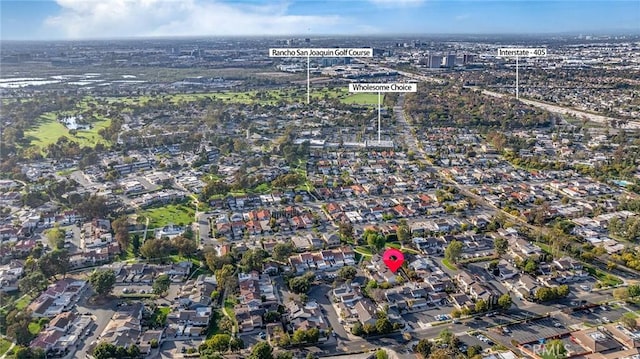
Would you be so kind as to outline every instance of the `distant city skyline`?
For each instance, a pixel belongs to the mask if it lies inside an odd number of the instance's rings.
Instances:
[[[218,1],[212,0],[22,0],[1,0],[0,5],[0,39],[5,40],[98,39],[144,37],[196,36],[241,36],[278,35],[282,36],[424,34],[524,34],[569,33],[599,34],[606,33],[640,33],[640,0],[583,1],[573,0],[556,1],[508,0],[498,1],[464,0],[291,0],[287,1],[245,0]]]

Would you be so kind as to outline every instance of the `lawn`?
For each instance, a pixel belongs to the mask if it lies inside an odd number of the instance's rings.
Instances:
[[[31,334],[36,335],[40,332],[42,328],[41,327],[38,322],[32,322],[28,324],[28,329]]]
[[[372,256],[373,254],[370,248],[366,246],[358,246],[355,248],[355,252],[359,253],[366,256]]]
[[[129,105],[138,106],[144,105],[151,101],[160,99],[164,101],[169,101],[175,104],[192,102],[207,99],[212,99],[230,103],[270,105],[275,105],[280,102],[291,103],[306,101],[306,89],[298,88],[291,88],[282,90],[278,89],[274,90],[234,92],[230,91],[192,94],[175,94],[152,97],[148,96],[130,97],[123,97],[121,98],[111,97],[106,100],[112,103],[119,102]],[[312,88],[310,95],[313,100],[332,99],[338,98],[343,103],[347,104],[370,105],[378,105],[378,97],[377,93],[358,93],[352,94],[345,88],[326,88],[316,89]]]
[[[30,296],[26,295],[25,295],[21,297],[15,302],[15,305],[16,309],[20,311],[24,309],[30,304],[32,299]]]
[[[387,242],[385,245],[386,249],[387,248],[401,249],[401,244],[397,242]]]
[[[8,351],[11,346],[12,342],[8,340],[3,338],[0,338],[0,357],[5,353]]]
[[[349,104],[369,105],[373,105],[378,106],[378,93],[353,93],[355,94],[350,94],[340,100],[342,103]],[[382,95],[379,100],[382,102],[384,97]]]
[[[457,267],[447,259],[445,257],[442,261],[442,262],[448,269],[453,270],[457,270]]]
[[[78,130],[76,135],[71,135],[66,127],[61,123],[57,121],[57,115],[53,113],[48,113],[41,116],[37,122],[36,126],[25,131],[24,135],[26,139],[30,140],[30,144],[43,148],[52,143],[56,143],[61,136],[66,136],[71,142],[76,142],[82,147],[95,147],[96,144],[101,143],[106,145],[110,144],[97,133],[100,129],[108,127],[112,121],[108,119],[104,119],[92,123],[92,128],[88,130]]]
[[[166,322],[167,318],[167,317],[171,311],[171,307],[160,306],[158,307],[157,307],[153,314],[152,318],[150,320],[151,323],[154,323],[160,327],[164,326]]]
[[[167,225],[172,224],[183,226],[192,223],[194,220],[195,212],[195,208],[188,204],[182,204],[174,205],[173,204],[160,207],[147,209],[141,212],[140,216],[148,217],[150,221],[149,228],[161,228]]]
[[[11,346],[11,341],[3,338],[0,338],[0,356],[8,351]]]
[[[600,281],[603,286],[614,286],[622,284],[622,280],[611,274],[605,272],[596,268],[589,266],[584,266],[584,269],[590,274],[595,277]]]
[[[234,308],[235,304],[235,300],[230,298],[226,298],[224,301],[224,307],[223,309],[226,314],[233,322],[234,329],[234,333],[237,332],[237,323]]]
[[[235,317],[235,313],[234,308],[235,304],[234,300],[227,298],[224,302],[224,309],[226,313],[230,318],[234,319]]]

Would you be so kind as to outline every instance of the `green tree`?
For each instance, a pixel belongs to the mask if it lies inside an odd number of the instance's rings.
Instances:
[[[354,240],[355,238],[353,226],[350,222],[343,222],[341,221],[338,225],[339,227],[338,231],[340,235],[342,241],[348,242]]]
[[[460,309],[454,308],[451,312],[450,314],[452,318],[457,319],[461,317],[462,315],[462,313]]]
[[[502,237],[496,237],[494,241],[494,247],[497,253],[501,255],[505,254],[507,250],[509,245],[507,239],[506,239]]]
[[[233,265],[228,264],[224,264],[221,269],[217,270],[214,272],[217,280],[219,288],[234,289],[237,283],[237,278],[235,274],[235,269]]]
[[[274,323],[280,320],[281,316],[282,315],[278,312],[274,311],[268,311],[263,315],[265,323]]]
[[[254,345],[249,356],[249,359],[273,359],[273,349],[267,342],[263,341]]]
[[[274,246],[273,251],[273,258],[279,261],[286,261],[293,252],[295,249],[294,245],[290,242],[286,242],[288,243],[278,243]]]
[[[210,338],[206,342],[210,348],[217,352],[225,352],[229,350],[231,338],[230,334],[217,334]]]
[[[375,358],[378,359],[388,359],[388,355],[385,350],[380,349],[376,351]]]
[[[49,245],[53,249],[59,249],[59,250],[64,248],[65,240],[65,231],[63,230],[57,225],[50,229],[45,232]]]
[[[312,279],[315,277],[314,273],[310,272],[302,276],[293,278],[289,280],[289,288],[295,293],[299,294],[306,293],[310,290],[311,284]]]
[[[171,239],[171,246],[177,250],[179,255],[185,257],[190,257],[195,254],[198,248],[197,247],[195,240],[187,238],[183,236],[177,236]]]
[[[275,359],[293,359],[293,354],[289,351],[281,351],[276,354]]]
[[[568,286],[569,285],[561,285],[555,288],[556,294],[556,295],[558,298],[567,297],[569,294],[570,290]]]
[[[130,243],[129,228],[129,224],[128,219],[125,215],[114,220],[111,224],[111,226],[114,232],[114,236],[116,241],[119,245],[122,251],[124,251],[128,249]]]
[[[115,271],[108,269],[110,270],[96,270],[91,273],[89,280],[94,290],[98,295],[103,296],[109,295],[113,288],[115,284],[116,278]]]
[[[415,348],[415,352],[420,355],[421,359],[427,359],[430,355],[432,351],[433,347],[433,344],[429,339],[425,338],[419,341]]]
[[[363,238],[365,242],[366,242],[368,246],[376,250],[380,250],[384,248],[386,243],[386,239],[381,233],[367,229],[363,234]]]
[[[254,248],[256,249],[252,249],[245,251],[240,262],[240,265],[245,272],[256,271],[261,271],[263,264],[264,260],[268,257],[268,253],[262,249],[258,248]]]
[[[554,291],[550,288],[546,287],[540,287],[535,293],[535,297],[537,301],[543,302],[555,299],[555,295]]]
[[[145,258],[151,260],[155,260],[163,258],[168,257],[173,249],[170,241],[165,239],[157,239],[153,238],[145,241],[140,248],[140,254]]]
[[[388,318],[384,317],[377,320],[375,326],[376,326],[376,330],[378,334],[385,334],[389,333],[393,330],[393,326],[391,322],[390,322]]]
[[[363,326],[364,333],[367,335],[372,335],[377,333],[377,329],[375,325],[370,323],[365,323]]]
[[[156,294],[161,294],[165,293],[169,290],[171,282],[170,277],[166,274],[161,274],[155,279],[152,285],[153,292]]]
[[[236,337],[233,337],[230,342],[229,345],[230,345],[230,349],[232,352],[236,352],[241,350],[244,349],[245,343],[244,345],[244,341],[240,338]]]
[[[481,299],[478,299],[475,304],[475,312],[477,313],[481,313],[486,311],[489,309],[489,305],[488,304],[485,300]]]
[[[23,277],[18,281],[18,287],[21,292],[25,294],[35,295],[46,289],[48,282],[47,278],[39,270],[30,273]]]
[[[473,358],[477,355],[483,354],[482,353],[483,348],[479,345],[474,345],[467,348],[467,355],[469,358]]]
[[[232,333],[234,325],[233,321],[229,318],[225,316],[220,321],[218,325],[220,330],[227,333]]]
[[[14,347],[13,354],[14,359],[46,359],[46,354],[44,350],[40,348],[31,348],[22,346]],[[9,357],[9,353],[7,353],[7,357]]]
[[[447,246],[445,250],[445,258],[452,262],[453,263],[457,263],[462,253],[463,247],[463,243],[459,241],[455,240],[452,240]]]
[[[364,333],[364,331],[362,323],[358,321],[359,322],[354,323],[352,327],[351,328],[351,333],[354,335],[358,336],[362,336]]]
[[[131,243],[133,252],[137,257],[140,253],[140,251],[141,243],[139,234],[136,233],[131,236]]]
[[[633,298],[640,296],[640,285],[634,284],[632,285],[630,285],[627,287],[629,296]]]
[[[357,269],[355,267],[349,266],[345,266],[341,268],[340,269],[337,274],[338,277],[343,280],[352,280],[356,277],[357,273]]]
[[[94,348],[93,352],[93,356],[97,359],[109,359],[113,358],[116,354],[116,346],[110,343],[106,342],[101,342]]]
[[[21,320],[8,325],[6,332],[7,336],[13,339],[18,345],[22,345],[27,346],[31,341],[34,337],[32,333],[29,330],[29,321],[23,321]]]
[[[634,331],[638,329],[638,323],[636,318],[629,316],[624,316],[624,315],[620,318],[620,322],[627,328]]]
[[[45,254],[39,259],[38,264],[42,273],[48,278],[55,277],[59,274],[67,275],[66,274],[70,266],[69,259],[69,255],[67,251],[63,250],[56,249],[51,252]]]
[[[513,302],[512,299],[508,293],[505,293],[498,298],[498,305],[505,310],[509,309],[511,306]]]
[[[398,226],[396,234],[397,234],[397,238],[400,243],[404,244],[408,243],[411,237],[410,229],[405,219],[401,220]]]
[[[537,270],[538,268],[538,264],[533,260],[529,258],[526,259],[523,269],[524,271],[530,274],[534,274]]]

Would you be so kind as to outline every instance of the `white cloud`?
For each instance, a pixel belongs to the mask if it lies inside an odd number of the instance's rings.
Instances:
[[[52,30],[61,33],[64,38],[99,38],[141,36],[195,36],[218,35],[269,35],[306,34],[312,28],[317,33],[337,33],[341,24],[345,26],[345,19],[337,16],[288,15],[288,5],[283,3],[272,5],[253,5],[221,2],[216,0],[56,0],[62,9],[58,15],[45,19],[45,25]]]
[[[423,4],[427,0],[368,0],[372,3],[379,6],[384,7],[406,7],[419,6]]]

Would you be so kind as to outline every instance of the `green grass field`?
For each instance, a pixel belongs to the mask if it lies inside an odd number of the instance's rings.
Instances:
[[[8,351],[11,346],[12,342],[8,340],[3,338],[0,338],[0,357]]]
[[[71,141],[76,142],[82,147],[95,147],[96,144],[100,143],[108,145],[108,142],[98,134],[99,130],[110,125],[111,120],[105,119],[98,121],[92,123],[92,128],[88,130],[78,130],[75,135],[71,135],[66,127],[61,123],[57,121],[57,115],[53,113],[48,113],[40,117],[37,122],[36,126],[25,131],[25,138],[30,140],[30,144],[43,148],[50,144],[57,142],[60,137],[65,136]]]
[[[31,302],[32,298],[30,296],[26,295],[24,295],[15,302],[15,306],[17,310],[22,310],[26,308]]]
[[[160,228],[169,224],[184,225],[192,223],[194,220],[195,211],[194,207],[189,204],[180,204],[176,205],[168,205],[161,207],[146,209],[139,215],[150,218],[149,228]]]
[[[28,329],[31,334],[36,335],[40,332],[42,328],[41,327],[37,322],[32,322],[30,323],[29,324]]]
[[[281,102],[289,103],[306,101],[306,90],[302,89],[291,89],[279,90],[274,90],[234,92],[233,91],[192,94],[178,94],[164,95],[153,97],[148,96],[130,97],[124,97],[120,98],[112,97],[105,99],[111,103],[122,103],[127,105],[142,106],[146,105],[148,102],[156,100],[169,101],[175,104],[193,102],[208,98],[230,103],[250,104],[271,105],[275,105]],[[310,95],[313,100],[332,99],[337,98],[342,102],[346,104],[369,105],[378,105],[378,95],[374,93],[364,93],[350,94],[346,88],[326,88],[316,89],[312,88]],[[92,100],[88,99],[85,101],[89,102]]]
[[[224,300],[224,307],[223,309],[227,317],[228,316],[233,322],[233,328],[234,326],[233,333],[237,332],[237,325],[238,325],[236,320],[234,307],[236,303],[234,299],[228,298]]]
[[[341,99],[341,102],[347,104],[370,105],[378,106],[378,95],[375,93],[353,93],[355,94],[350,94]],[[384,100],[382,95],[380,101]]]
[[[456,271],[457,269],[458,268],[447,259],[446,258],[442,260],[442,262],[448,269]]]

